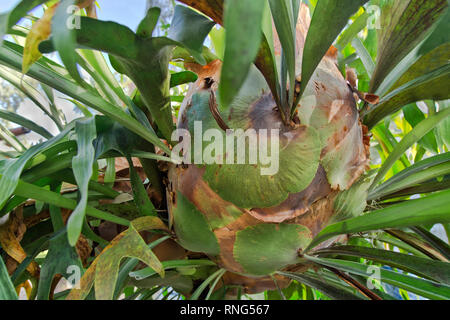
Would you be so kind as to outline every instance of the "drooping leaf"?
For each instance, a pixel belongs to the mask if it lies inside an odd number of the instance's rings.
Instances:
[[[3,207],[7,199],[10,197],[17,185],[22,171],[29,160],[39,153],[50,147],[50,146],[64,138],[67,134],[73,127],[74,123],[72,125],[68,125],[63,132],[56,136],[50,139],[43,143],[34,146],[30,148],[23,154],[19,158],[10,160],[3,169],[3,173],[0,179],[0,207]]]
[[[61,208],[66,208],[71,210],[75,209],[77,205],[77,201],[68,198],[58,193],[50,191],[44,188],[28,183],[19,180],[14,191],[14,194],[20,197],[24,197],[26,199],[33,199],[54,205]],[[113,215],[90,206],[86,206],[86,214],[95,218],[102,219],[116,223],[122,225],[127,226],[129,225],[129,221],[120,217]]]
[[[72,213],[68,221],[67,228],[68,237],[70,245],[75,246],[81,231],[86,212],[86,208],[88,200],[88,186],[93,173],[93,168],[95,157],[95,150],[92,143],[96,136],[96,131],[95,118],[93,117],[82,121],[78,121],[75,126],[75,131],[77,135],[78,154],[72,159],[72,165],[73,171],[78,187],[80,194],[78,205]]]
[[[380,268],[380,280],[398,287],[403,288],[409,291],[430,299],[444,299],[446,300],[450,298],[450,287],[444,284],[439,283],[406,275],[392,271]],[[315,262],[345,271],[367,277],[371,275],[368,271],[367,265],[349,261],[333,259],[307,257],[311,260]]]
[[[49,249],[41,269],[37,298],[39,300],[48,300],[53,280],[56,274],[59,274],[68,280],[72,273],[77,274],[80,276],[83,274],[83,267],[76,251],[75,248],[70,245],[68,241],[67,233],[66,229],[62,229],[54,235],[50,240]]]
[[[431,223],[448,223],[450,220],[450,209],[448,205],[448,198],[450,194],[450,189],[432,194],[422,198],[411,200],[373,211],[362,216],[342,221],[328,226],[321,231],[312,241],[308,246],[307,250],[311,249],[322,242],[337,235],[351,233],[382,229],[411,226]]]
[[[409,67],[406,71],[392,86],[387,94],[380,99],[379,104],[372,107],[369,111],[364,114],[364,123],[370,127],[372,127],[383,118],[390,114],[396,112],[409,103],[430,99],[437,100],[442,100],[450,98],[450,89],[445,85],[450,80],[450,66],[448,62],[450,57],[449,52],[449,43],[438,47],[422,57]]]
[[[24,48],[24,54],[22,68],[22,73],[26,74],[32,64],[38,60],[42,55],[38,49],[39,43],[46,39],[50,36],[51,30],[51,21],[53,17],[58,6],[58,3],[46,9],[41,19],[34,23],[30,31],[27,36]]]
[[[0,110],[0,118],[4,119],[11,122],[18,124],[39,134],[43,137],[49,139],[54,135],[50,133],[44,128],[40,126],[34,122],[16,113],[10,111],[4,110]]]
[[[448,272],[449,264],[444,262],[418,257],[411,255],[395,252],[373,248],[369,248],[358,246],[332,246],[334,247],[319,250],[314,253],[320,256],[338,255],[351,256],[368,259],[392,266],[423,277],[424,276],[437,282],[442,282],[448,285],[450,284],[450,275]]]
[[[372,190],[369,194],[368,199],[370,200],[377,199],[389,194],[415,185],[443,175],[448,174],[450,159],[450,153],[446,153],[440,154],[415,163],[412,165],[401,171],[383,183]]]
[[[450,115],[450,109],[445,109],[435,114],[430,116],[421,122],[407,134],[403,138],[399,143],[396,148],[388,157],[384,162],[378,172],[376,176],[370,189],[370,191],[375,188],[377,183],[382,179],[383,179],[387,172],[390,168],[403,154],[410,146],[419,140],[427,133]]]
[[[37,80],[42,82],[54,88],[59,91],[72,97],[94,109],[99,111],[115,120],[133,132],[139,135],[150,142],[159,147],[170,155],[170,149],[163,143],[159,139],[156,135],[138,121],[134,119],[120,108],[109,103],[97,95],[77,85],[63,76],[48,68],[43,64],[37,62],[30,68],[29,75]],[[7,46],[3,45],[0,49],[0,60],[17,70],[20,70],[22,61],[21,48],[8,42]]]
[[[340,300],[362,300],[362,298],[352,293],[348,290],[342,288],[342,285],[339,286],[323,280],[321,277],[312,277],[311,275],[301,274],[289,272],[284,272],[278,271],[277,273],[292,279],[316,289],[333,299]]]
[[[204,259],[188,259],[184,260],[175,260],[163,261],[162,264],[165,270],[184,267],[189,268],[204,267],[213,266],[217,265],[213,261]],[[149,267],[148,268],[144,268],[140,270],[131,272],[129,276],[133,277],[139,281],[156,274],[156,271]]]

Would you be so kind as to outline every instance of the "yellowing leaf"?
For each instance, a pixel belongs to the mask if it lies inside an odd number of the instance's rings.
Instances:
[[[41,19],[34,23],[30,31],[27,36],[26,41],[24,48],[23,60],[22,65],[22,73],[26,74],[33,63],[40,59],[42,55],[38,48],[39,44],[43,41],[49,38],[51,31],[51,21],[59,4],[59,2],[47,9]]]
[[[20,244],[20,240],[22,239],[25,230],[20,230],[24,227],[27,228],[23,224],[20,217],[16,217],[16,213],[14,213],[6,223],[0,226],[0,244],[3,250],[12,258],[17,262],[20,263],[28,256]],[[39,274],[39,268],[36,262],[32,261],[27,268],[31,275],[36,276]]]
[[[113,296],[118,274],[120,262],[124,257],[133,257],[138,259],[145,263],[156,271],[163,277],[164,275],[164,270],[162,265],[158,259],[138,233],[142,231],[154,229],[167,230],[166,226],[159,218],[151,216],[147,216],[136,219],[132,222],[130,228],[116,236],[111,242],[93,262],[80,280],[79,289],[74,288],[67,297],[66,300],[83,300],[89,293],[95,281],[95,287],[96,299],[101,300],[111,300]]]

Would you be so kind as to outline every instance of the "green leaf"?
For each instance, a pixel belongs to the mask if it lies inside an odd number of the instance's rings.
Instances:
[[[25,166],[34,156],[43,151],[64,138],[67,134],[73,127],[75,123],[71,123],[73,124],[67,126],[63,132],[56,136],[50,139],[43,143],[34,146],[30,148],[18,158],[9,160],[6,165],[3,169],[2,173],[3,173],[0,179],[0,207],[3,207],[6,201],[11,195],[16,187],[19,181],[20,176]]]
[[[436,26],[433,31],[430,35],[420,46],[418,54],[423,55],[429,52],[435,48],[450,41],[450,35],[448,31],[450,28],[450,9],[448,4],[446,8],[446,13],[441,15],[440,21],[436,23]],[[447,4],[449,1],[447,0]]]
[[[45,114],[53,121],[62,132],[63,126],[58,116],[48,111],[46,107],[40,102],[42,99],[42,95],[31,85],[24,79],[21,78],[17,73],[10,69],[0,66],[0,77],[1,77],[9,82],[15,87],[22,92]]]
[[[152,36],[153,31],[157,24],[161,13],[161,8],[157,7],[150,7],[146,15],[142,21],[139,24],[137,28],[136,34],[140,37],[144,38],[148,38]]]
[[[188,267],[192,268],[208,266],[214,266],[216,265],[213,261],[204,259],[187,259],[185,260],[175,260],[163,261],[162,264],[165,270],[183,267]],[[144,268],[137,271],[130,272],[129,275],[137,280],[142,280],[148,277],[155,275],[156,273],[152,268],[148,267],[149,268]]]
[[[346,25],[349,19],[367,0],[344,0],[340,1],[328,0],[319,0],[316,5],[309,29],[305,42],[302,64],[301,94],[303,94],[308,83],[316,68],[338,35]]]
[[[77,201],[67,198],[63,196],[58,193],[50,191],[44,188],[28,183],[19,180],[15,189],[14,194],[27,199],[32,199],[40,201],[54,205],[58,207],[70,209],[72,210],[76,208],[77,205]],[[99,210],[90,206],[86,206],[86,214],[93,217],[113,222],[121,225],[128,226],[130,221],[116,216]]]
[[[284,76],[288,75],[289,83],[289,97],[283,101],[283,97],[286,89],[282,84],[287,82],[285,77],[283,77],[283,71],[281,74],[281,79],[280,98],[281,104],[286,113],[290,112],[292,105],[295,85],[296,69],[296,44],[295,40],[296,34],[297,16],[294,12],[293,3],[291,0],[269,0],[270,9],[272,13],[273,20],[280,42],[282,50],[282,61],[282,65],[285,65],[285,71]]]
[[[372,77],[373,71],[374,71],[375,65],[369,53],[362,42],[357,36],[356,38],[354,38],[352,42],[351,41],[353,47],[360,58],[366,70],[369,77]]]
[[[96,131],[95,118],[93,117],[82,121],[78,121],[75,126],[75,132],[77,135],[78,154],[72,159],[72,166],[74,175],[77,183],[80,196],[78,204],[68,220],[67,227],[68,228],[67,232],[70,245],[75,246],[81,231],[86,212],[86,208],[88,200],[89,182],[93,174],[93,168],[95,157],[95,150],[92,143],[96,136]]]
[[[369,193],[368,200],[378,199],[395,192],[429,180],[449,173],[450,167],[450,152],[437,155],[418,162],[407,168],[401,171],[380,185],[375,188]]]
[[[405,118],[410,125],[414,127],[423,120],[425,119],[425,116],[416,104],[411,104],[406,106],[402,109]],[[438,149],[436,139],[432,131],[430,131],[420,140],[417,142],[429,151],[434,153],[438,153]]]
[[[424,136],[431,130],[435,127],[443,120],[450,115],[450,108],[449,108],[432,115],[422,121],[408,133],[406,134],[393,151],[384,162],[379,170],[377,175],[375,178],[369,191],[371,191],[375,188],[377,183],[383,178],[394,163],[403,155],[405,151]]]
[[[196,252],[202,252],[213,255],[217,255],[220,253],[220,249],[217,238],[215,236],[202,213],[197,210],[197,209],[181,192],[177,191],[175,201],[172,205],[173,207],[172,213],[173,215],[176,234],[181,245],[188,250]]]
[[[133,118],[122,109],[109,103],[98,95],[81,87],[68,79],[45,66],[40,60],[31,67],[28,74],[37,80],[46,84],[63,93],[76,99],[80,102],[108,116],[130,130],[161,149],[170,155],[170,149],[163,143],[159,139],[156,135],[138,121]],[[20,71],[22,56],[22,48],[13,45],[9,43],[5,43],[0,49],[0,61],[12,68]]]
[[[311,234],[308,228],[301,225],[280,223],[282,224],[258,224],[237,232],[233,250],[233,255],[236,260],[244,269],[248,274],[257,275],[267,275],[289,265],[296,264],[299,260],[299,254],[311,240]]]
[[[160,274],[161,277],[164,277],[164,270],[162,264],[141,237],[138,231],[154,228],[154,224],[153,219],[161,220],[155,217],[145,217],[138,222],[147,225],[150,221],[150,226],[146,226],[145,228],[135,227],[136,221],[132,222],[129,229],[118,236],[111,242],[109,247],[104,250],[98,258],[98,262],[94,265],[95,269],[95,291],[96,299],[101,300],[112,300],[119,270],[120,261],[125,257],[132,257],[138,259],[151,267]]]
[[[48,1],[49,0],[21,0],[11,11],[1,14],[0,15],[0,42],[4,35],[11,31],[10,29],[16,24],[25,16],[26,16],[28,12],[32,10],[38,6]]]
[[[0,300],[16,300],[18,299],[14,286],[8,273],[2,257],[0,257]]]
[[[448,261],[450,261],[450,246],[444,241],[429,231],[428,231],[424,228],[420,226],[414,226],[416,227],[411,227],[411,228],[415,233],[419,235],[424,239],[434,248],[440,252],[447,260]]]
[[[61,274],[64,278],[69,279],[70,276],[82,275],[83,271],[83,267],[74,246],[72,248],[68,242],[67,232],[65,229],[61,229],[61,231],[57,233],[50,239],[50,243],[47,255],[42,266],[40,274],[37,298],[39,300],[48,300],[53,280],[56,274]]]
[[[357,17],[350,26],[347,27],[341,34],[339,38],[336,43],[336,47],[340,50],[343,50],[352,40],[353,39],[357,37],[357,34],[367,26],[367,21],[370,16],[368,12],[364,12],[364,13]]]
[[[448,300],[450,297],[450,287],[444,284],[409,276],[381,268],[379,268],[381,281],[404,289],[410,292],[412,292],[429,299],[440,299]],[[318,258],[308,257],[308,259],[318,263],[324,265],[348,272],[366,277],[367,277],[373,274],[369,272],[369,266],[359,263],[348,261],[333,259]]]
[[[369,92],[375,92],[381,83],[400,61],[429,34],[433,25],[441,16],[447,6],[447,0],[406,0],[404,1],[391,1],[381,7],[382,11],[381,16],[381,27],[378,31],[378,52],[375,70],[371,82]]]
[[[377,105],[369,109],[369,111],[363,114],[365,124],[371,127],[383,118],[388,115],[398,111],[404,106],[410,103],[430,99],[437,100],[441,100],[450,98],[450,89],[445,85],[450,79],[450,65],[448,61],[450,58],[449,50],[450,44],[444,44],[425,55],[412,65],[408,69],[392,86],[388,94],[382,97]]]
[[[323,280],[320,276],[314,277],[310,275],[288,272],[284,272],[278,271],[277,273],[281,275],[292,279],[316,289],[323,293],[329,297],[336,300],[362,300],[362,298],[350,292],[347,288],[342,285],[337,285],[327,281]]]
[[[169,38],[183,45],[195,59],[199,63],[203,65],[206,63],[205,59],[202,54],[203,50],[203,42],[208,35],[215,23],[208,18],[187,7],[179,5],[175,7],[174,17],[171,23],[171,26],[169,30]]]
[[[446,223],[450,221],[450,209],[448,205],[448,198],[450,195],[450,190],[438,192],[421,198],[399,203],[388,207],[373,211],[362,216],[346,220],[330,225],[325,228],[315,237],[306,250],[307,251],[311,249],[320,243],[337,235],[382,229],[411,226],[431,223]]]
[[[0,110],[0,118],[4,119],[11,122],[18,124],[39,134],[43,137],[49,139],[54,136],[50,133],[44,128],[38,125],[34,122],[25,118],[14,112],[12,112],[5,110]]]
[[[215,288],[214,287],[217,282],[217,279],[219,279],[223,276],[226,271],[225,269],[219,269],[208,277],[205,281],[203,281],[201,285],[196,289],[190,298],[190,300],[198,300],[201,294],[209,284],[211,282],[215,279],[214,283],[211,288]],[[207,298],[209,298],[211,291],[207,294]]]
[[[134,196],[134,201],[141,214],[141,215],[152,216],[157,216],[156,210],[148,195],[146,190],[133,164],[131,157],[127,156],[127,160],[129,165],[130,174],[130,178]]]
[[[224,26],[226,30],[225,39],[225,51],[219,87],[220,100],[222,109],[227,109],[239,91],[247,77],[251,65],[257,56],[261,41],[262,31],[261,27],[264,9],[264,1],[260,0],[227,0],[225,3],[224,22]],[[245,30],[245,36],[242,36],[242,30]]]
[[[76,0],[62,0],[59,5],[52,20],[52,41],[61,58],[62,61],[70,75],[80,84],[84,86],[84,82],[77,68],[76,55],[76,36],[75,29],[80,27],[75,24],[73,15],[75,14],[71,8],[76,8]],[[71,22],[75,25],[70,25]]]
[[[450,117],[448,117],[442,121],[437,127],[437,131],[442,142],[447,146],[447,150],[449,150],[450,148]],[[450,103],[447,101],[441,101],[437,104],[439,104],[439,110],[441,111],[445,109],[450,109]]]
[[[242,208],[260,208],[274,206],[285,200],[290,193],[295,193],[305,189],[311,182],[316,174],[319,163],[320,149],[319,137],[316,131],[310,127],[302,126],[296,130],[295,135],[288,139],[283,134],[279,140],[279,153],[275,155],[279,160],[278,172],[268,169],[268,165],[262,163],[260,158],[255,165],[249,163],[239,164],[237,156],[237,146],[241,136],[236,138],[233,164],[215,164],[207,165],[203,178],[207,181],[210,187],[224,199]],[[248,153],[255,152],[245,138],[245,150],[249,150]],[[271,150],[278,150],[271,144],[277,143],[270,138]],[[268,170],[267,174],[261,174],[263,169]]]
[[[450,274],[448,273],[449,263],[418,257],[412,255],[399,253],[386,250],[356,246],[350,246],[334,246],[329,248],[317,250],[314,254],[321,256],[338,255],[358,257],[372,260],[398,268],[405,270],[407,272],[413,273],[419,276],[428,278],[437,282],[441,282],[450,286]]]
[[[349,189],[339,193],[334,202],[333,207],[335,213],[329,223],[337,222],[342,220],[361,215],[365,209],[367,205],[368,190],[371,184],[374,177],[374,172],[370,172],[366,175],[362,175]]]
[[[182,71],[180,72],[171,74],[170,83],[170,88],[175,87],[184,84],[196,81],[198,77],[196,74],[190,71]]]

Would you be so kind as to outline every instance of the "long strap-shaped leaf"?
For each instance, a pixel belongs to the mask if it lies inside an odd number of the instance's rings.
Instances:
[[[325,281],[319,277],[314,277],[311,275],[303,274],[288,272],[276,272],[281,275],[305,284],[320,291],[329,297],[336,300],[362,300],[363,298],[354,294],[349,290],[350,288],[327,281]]]
[[[264,9],[265,4],[263,0],[229,0],[225,2],[224,25],[226,29],[225,46],[224,60],[222,69],[219,89],[222,108],[227,108],[238,93],[248,74],[251,65],[257,55],[260,46],[262,33],[261,27]],[[242,35],[242,30],[245,30],[245,36]]]
[[[5,110],[0,110],[0,118],[4,119],[6,120],[20,125],[35,132],[48,139],[54,136],[50,133],[44,128],[38,125],[34,122],[19,115],[19,114]]]
[[[446,190],[421,198],[407,201],[368,213],[362,216],[346,220],[330,225],[325,228],[316,236],[305,250],[306,251],[310,250],[320,243],[337,235],[382,229],[420,225],[424,224],[445,223],[450,222],[450,208],[449,204],[450,194],[450,190]]]
[[[301,93],[303,93],[313,73],[327,51],[341,31],[346,25],[349,18],[368,0],[342,0],[338,1],[332,0],[319,0],[316,5],[309,29],[305,42],[302,65],[302,70]]]
[[[433,178],[448,174],[450,169],[450,152],[437,155],[418,162],[417,162],[396,174],[394,176],[375,188],[368,196],[368,200],[376,199],[414,185],[415,185]]]
[[[385,282],[430,299],[442,299],[446,300],[450,299],[450,287],[446,285],[431,281],[415,277],[409,276],[396,272],[380,268],[380,281]],[[319,258],[309,257],[307,258],[319,264],[339,269],[340,270],[367,277],[373,274],[369,273],[368,266],[364,264],[349,261],[333,259]]]
[[[21,181],[19,181],[15,190],[14,189],[14,194],[28,199],[32,199],[40,201],[54,205],[58,207],[70,209],[72,210],[75,209],[77,205],[77,201],[67,198],[59,194],[34,185],[32,184]],[[104,212],[88,205],[86,208],[86,214],[93,217],[113,222],[122,225],[127,226],[129,225],[129,221],[106,212]]]
[[[403,155],[405,151],[424,136],[431,130],[435,127],[443,120],[447,118],[450,114],[450,107],[449,109],[445,109],[435,114],[430,116],[426,119],[422,121],[407,134],[403,138],[397,145],[395,149],[388,157],[384,162],[375,178],[369,191],[373,190],[378,182],[383,178],[394,163]]]
[[[384,263],[391,266],[425,277],[450,285],[450,274],[449,272],[450,264],[443,262],[414,256],[386,250],[356,246],[334,246],[329,248],[319,250],[314,253],[320,256],[340,255],[360,257]]]
[[[381,16],[381,22],[382,28],[378,30],[378,52],[376,64],[370,87],[370,92],[375,92],[392,69],[417,45],[428,35],[430,30],[436,21],[438,21],[448,5],[446,0],[404,0],[400,1],[377,1],[385,3],[381,7],[382,11]]]
[[[16,24],[30,11],[40,5],[48,1],[49,0],[22,0],[10,11],[6,13],[0,14],[0,42],[4,35]]]
[[[146,140],[170,154],[170,149],[153,133],[146,128],[138,121],[133,118],[122,109],[107,102],[103,98],[92,92],[81,87],[63,76],[48,68],[39,62],[30,67],[30,70],[28,74],[35,79],[48,85],[63,93],[76,99],[94,109],[106,115],[115,120],[131,131],[139,135]],[[22,52],[17,51],[11,46],[6,46],[5,44],[0,47],[0,63],[7,65],[17,70],[21,70]]]

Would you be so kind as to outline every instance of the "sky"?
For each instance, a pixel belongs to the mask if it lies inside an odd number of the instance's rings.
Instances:
[[[143,17],[144,17],[146,8],[146,0],[98,0],[100,7],[98,10],[98,18],[102,20],[111,20],[125,25],[129,27],[134,31]],[[13,8],[20,0],[0,0],[0,13],[7,11]]]

